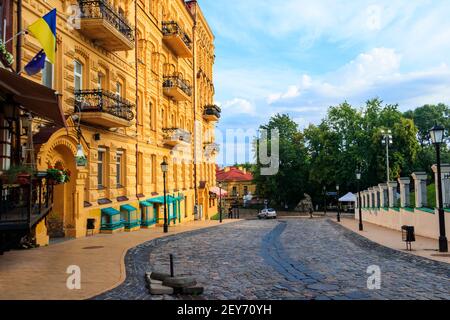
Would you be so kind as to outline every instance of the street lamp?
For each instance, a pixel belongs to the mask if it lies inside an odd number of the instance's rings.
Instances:
[[[358,198],[359,219],[359,231],[363,231],[362,213],[361,204],[360,184],[361,177],[362,175],[360,171],[358,170],[356,173],[357,184]]]
[[[326,217],[327,212],[326,197],[326,186],[323,186],[324,202],[324,214]]]
[[[381,130],[382,136],[382,144],[386,146],[386,167],[387,181],[388,185],[390,181],[390,173],[389,154],[389,147],[393,144],[393,140],[392,131],[390,130],[384,131],[386,130]],[[387,199],[387,204],[388,208],[390,206],[389,201],[389,196]]]
[[[337,201],[338,199],[337,207],[337,222],[341,222],[340,211],[339,195],[340,186],[338,185],[336,185],[337,195]]]
[[[163,173],[163,177],[164,193],[164,233],[168,233],[168,226],[167,207],[166,186],[166,174],[168,171],[168,167],[169,167],[165,160],[161,163],[161,169]]]
[[[445,223],[445,216],[443,206],[442,186],[441,175],[441,162],[440,147],[444,140],[444,134],[445,128],[442,126],[436,124],[430,131],[430,134],[432,142],[435,146],[436,151],[437,165],[438,202],[439,220],[440,235],[439,240],[439,252],[448,252],[448,244],[446,236]]]
[[[219,215],[220,223],[222,223],[222,205],[221,196],[222,186],[222,182],[219,182]]]

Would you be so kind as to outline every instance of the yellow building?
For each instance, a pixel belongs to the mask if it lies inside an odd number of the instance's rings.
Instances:
[[[47,244],[50,237],[84,237],[92,227],[93,233],[127,231],[163,224],[163,176],[160,163],[168,161],[167,186],[169,216],[171,225],[196,219],[208,219],[217,213],[217,204],[209,189],[215,186],[215,158],[218,148],[214,141],[214,130],[221,111],[214,103],[213,67],[214,61],[214,36],[196,1],[168,0],[137,1],[125,0],[72,1],[68,0],[22,0],[22,24],[25,28],[53,8],[57,8],[57,56],[55,66],[48,63],[43,71],[30,79],[51,87],[60,93],[68,128],[55,130],[39,119],[34,122],[39,128],[34,137],[37,167],[40,171],[56,165],[69,169],[72,173],[70,182],[55,186],[53,210],[51,214],[36,227],[37,244]],[[31,34],[23,37],[23,64],[28,63],[41,48]],[[80,146],[87,159],[86,166],[77,167],[75,157]],[[18,8],[14,2],[14,19]]]
[[[252,173],[247,171],[244,167],[226,167],[216,171],[216,178],[217,182],[221,187],[227,194],[222,198],[229,204],[233,203],[237,200],[240,205],[245,201],[243,200],[249,198],[257,200],[255,197],[256,193],[256,186]]]

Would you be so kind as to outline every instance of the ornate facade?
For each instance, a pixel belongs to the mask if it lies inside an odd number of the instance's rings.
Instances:
[[[208,219],[217,213],[217,201],[208,188],[215,186],[215,158],[218,148],[214,140],[214,131],[221,112],[214,102],[213,68],[214,60],[214,36],[196,1],[168,0],[100,0],[96,1],[74,0],[22,0],[23,27],[27,26],[53,8],[57,9],[57,60],[55,65],[47,64],[43,71],[30,79],[50,86],[60,93],[68,125],[67,129],[53,130],[44,122],[34,121],[38,127],[34,139],[37,166],[41,171],[57,164],[72,171],[71,182],[55,187],[53,212],[38,226],[36,238],[39,244],[47,244],[49,237],[83,237],[92,227],[94,233],[127,230],[161,224],[163,220],[163,175],[160,165],[165,159],[169,164],[166,187],[169,198],[169,214],[171,225],[198,219]],[[28,34],[23,39],[23,64],[29,62],[40,49],[36,40]],[[80,144],[87,159],[87,166],[76,166],[75,157]],[[132,227],[127,227],[130,218],[136,220]],[[129,213],[136,209],[136,217]]]

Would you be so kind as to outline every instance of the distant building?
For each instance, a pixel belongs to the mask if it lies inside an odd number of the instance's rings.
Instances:
[[[220,170],[217,166],[216,173],[216,179],[218,184],[222,182],[222,188],[229,194],[225,197],[225,201],[229,203],[229,202],[238,200],[240,205],[244,205],[252,203],[259,202],[259,200],[256,196],[256,185],[254,182],[254,178],[252,174],[242,167],[226,167]]]

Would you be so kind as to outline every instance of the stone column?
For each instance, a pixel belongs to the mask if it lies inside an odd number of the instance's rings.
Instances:
[[[368,192],[367,190],[363,192],[364,206],[366,208],[370,207],[369,206],[369,197]]]
[[[417,208],[421,208],[427,206],[427,185],[426,187],[427,174],[424,172],[416,172],[412,174],[412,176],[414,180],[415,194],[415,207]]]
[[[379,187],[380,197],[380,208],[388,207],[387,206],[387,188],[388,190],[387,184],[379,184],[378,189]]]
[[[442,190],[443,202],[444,208],[446,208],[450,207],[450,164],[441,164],[441,172]],[[437,165],[433,165],[432,168],[433,171],[435,176],[436,200],[436,207],[438,207],[438,187],[437,180],[438,182],[437,169]]]
[[[374,186],[373,188],[374,198],[374,207],[377,208],[379,207],[380,201],[379,188],[378,186]]]
[[[399,178],[398,180],[400,187],[400,205],[402,208],[411,206],[410,205],[410,178],[406,177],[402,177],[404,178]]]
[[[387,183],[388,190],[389,206],[391,208],[395,207],[396,198],[397,190],[397,182],[393,181],[391,181]]]
[[[368,208],[373,208],[373,202],[374,204],[373,195],[373,188],[368,188],[368,199],[369,203],[368,204]]]

